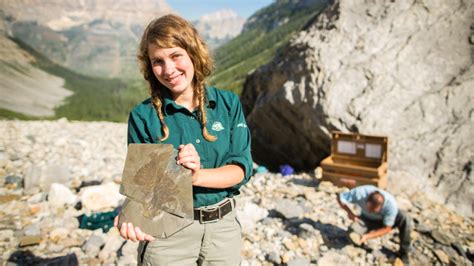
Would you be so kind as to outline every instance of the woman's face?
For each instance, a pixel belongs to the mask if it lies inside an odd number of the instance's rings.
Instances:
[[[173,95],[179,95],[189,90],[193,90],[192,82],[194,77],[194,67],[191,59],[186,51],[180,47],[168,48],[160,48],[154,44],[150,44],[148,47],[148,52],[154,74],[160,83],[167,87]]]

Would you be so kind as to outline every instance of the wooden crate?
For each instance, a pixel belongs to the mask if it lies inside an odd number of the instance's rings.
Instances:
[[[371,136],[352,133],[332,132],[332,136],[331,155],[323,160],[320,164],[323,170],[323,180],[331,182],[338,186],[343,186],[351,188],[361,185],[369,184],[377,186],[381,188],[385,188],[387,183],[388,153],[388,138],[384,136]]]

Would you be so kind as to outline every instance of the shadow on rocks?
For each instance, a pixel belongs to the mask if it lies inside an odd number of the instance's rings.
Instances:
[[[306,224],[311,225],[313,229],[318,231],[321,235],[325,245],[329,248],[341,249],[348,245],[351,245],[351,241],[348,237],[348,232],[341,228],[331,224],[325,224],[318,221],[315,221],[309,218],[303,218],[301,219],[290,219],[285,221],[285,230],[295,235],[301,236],[306,233],[301,231],[303,231],[305,227],[300,225]]]
[[[316,179],[298,178],[294,178],[289,182],[295,183],[293,184],[303,186],[310,187],[317,187],[319,183],[320,182]]]
[[[42,258],[34,255],[31,251],[27,250],[17,250],[11,254],[7,261],[7,265],[30,265],[53,266],[60,266],[62,265],[75,266],[79,265],[77,257],[75,253],[73,253],[63,256],[51,258]]]

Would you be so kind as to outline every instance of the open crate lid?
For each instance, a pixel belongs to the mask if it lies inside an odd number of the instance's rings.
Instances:
[[[334,131],[332,133],[332,141],[331,150],[334,161],[351,163],[364,165],[375,166],[379,165],[387,161],[388,153],[387,146],[388,148],[388,137],[384,136],[376,136],[364,135],[353,133],[346,133]]]

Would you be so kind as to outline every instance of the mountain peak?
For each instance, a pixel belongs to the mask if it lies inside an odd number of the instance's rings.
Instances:
[[[196,21],[194,22],[195,26],[200,33],[206,40],[211,47],[215,47],[236,36],[240,33],[244,24],[245,20],[241,17],[234,11],[230,9],[222,9],[217,11],[203,15]]]
[[[215,21],[219,21],[229,19],[236,19],[240,18],[236,12],[234,10],[226,8],[226,9],[217,10],[217,11],[203,15],[199,18],[199,21],[205,22],[204,21],[208,22]]]

